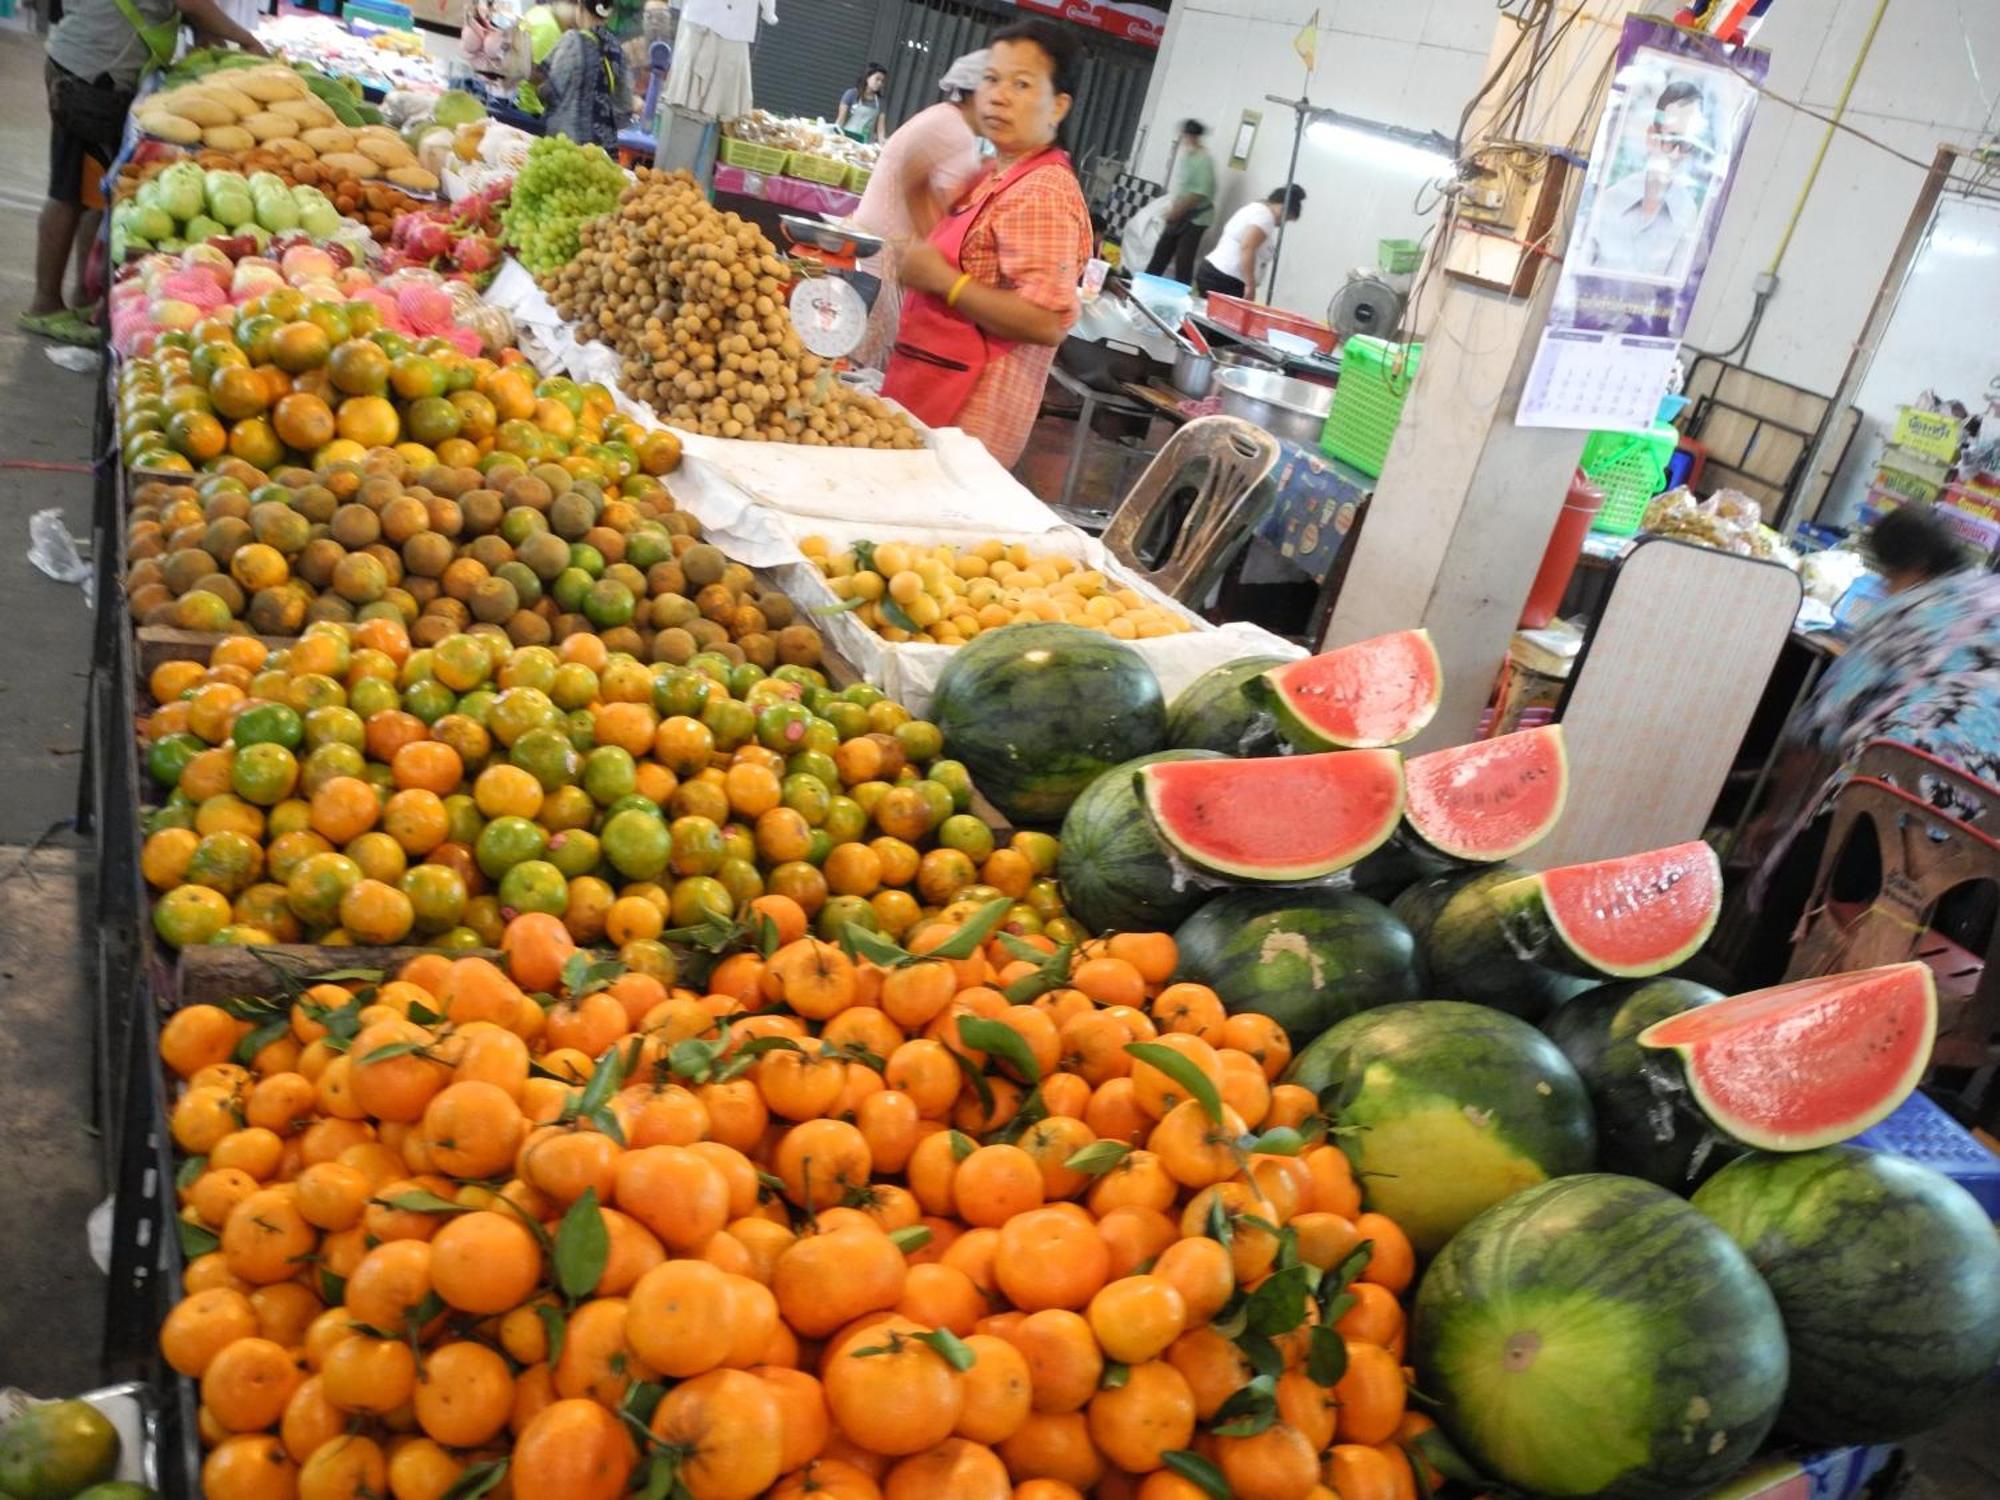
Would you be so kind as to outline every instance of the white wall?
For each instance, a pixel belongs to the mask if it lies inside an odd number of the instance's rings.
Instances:
[[[1219,222],[1230,210],[1283,186],[1293,137],[1293,113],[1264,99],[1268,92],[1297,98],[1306,78],[1292,41],[1315,6],[1313,0],[1176,0],[1149,92],[1148,129],[1136,170],[1160,181],[1178,120],[1191,116],[1205,121],[1218,170]],[[1450,134],[1481,77],[1496,18],[1492,0],[1320,0],[1319,67],[1309,92],[1314,103],[1375,120]],[[1298,179],[1309,193],[1303,218],[1287,229],[1276,302],[1317,318],[1355,265],[1374,265],[1380,238],[1418,238],[1428,223],[1411,209],[1424,172],[1382,164],[1308,139],[1301,148]],[[1247,170],[1230,170],[1226,160],[1242,111],[1260,110],[1264,117]]]
[[[1843,132],[1836,135],[1780,273],[1780,283],[1748,361],[1758,372],[1830,395],[1836,387],[1922,186],[1925,172]],[[1845,122],[1927,165],[1941,143],[1972,144],[2000,124],[2000,5],[1991,0],[1893,0],[1848,106]],[[1687,339],[1698,347],[1726,348],[1742,334],[1750,310],[1754,277],[1769,265],[1826,130],[1825,124],[1766,97],[1760,107]],[[1831,115],[1876,8],[1876,0],[1779,0],[1756,39],[1773,53],[1767,90]]]
[[[1158,179],[1165,167],[1175,121],[1191,114],[1209,123],[1225,211],[1282,184],[1291,143],[1289,111],[1264,101],[1266,93],[1297,94],[1305,75],[1291,41],[1318,3],[1320,67],[1309,91],[1314,102],[1386,122],[1449,133],[1481,78],[1498,19],[1493,0],[1176,0],[1153,78],[1138,170]],[[1828,393],[1836,386],[1923,180],[1923,171],[1844,134],[1837,136],[1796,234],[1750,362],[1759,372]],[[1849,123],[1926,163],[1943,140],[1968,144],[2000,124],[2000,0],[1894,0],[1849,106]],[[1377,239],[1420,236],[1427,223],[1410,209],[1421,176],[1306,142],[1298,176],[1310,194],[1305,217],[1288,235],[1276,301],[1317,316],[1352,266],[1373,263]],[[1689,333],[1691,344],[1721,348],[1737,340],[1749,315],[1753,278],[1769,264],[1826,127],[1767,96],[1759,112]],[[1878,0],[1778,0],[1756,41],[1773,52],[1769,91],[1831,113]],[[1243,109],[1263,110],[1264,122],[1247,172],[1226,168],[1227,147]]]

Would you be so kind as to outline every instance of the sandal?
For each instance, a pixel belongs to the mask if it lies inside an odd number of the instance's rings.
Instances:
[[[17,326],[26,333],[56,342],[82,347],[98,347],[103,341],[102,332],[72,309],[65,308],[42,314],[23,313],[17,320]]]

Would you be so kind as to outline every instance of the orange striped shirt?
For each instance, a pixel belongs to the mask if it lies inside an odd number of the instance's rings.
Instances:
[[[1036,167],[1020,179],[970,228],[960,253],[960,267],[981,282],[1014,292],[1031,303],[1060,315],[1066,330],[1079,317],[1078,284],[1094,249],[1089,212],[1075,176],[1065,165]],[[1021,454],[1038,411],[1055,351],[1054,347],[1016,343],[989,361],[956,424],[979,439],[1003,466],[1011,467]],[[974,185],[967,200],[975,206],[991,195],[1003,172],[994,170]]]

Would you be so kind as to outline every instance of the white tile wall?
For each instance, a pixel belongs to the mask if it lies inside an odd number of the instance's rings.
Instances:
[[[1845,135],[1837,138],[1803,217],[1753,354],[1753,365],[1776,377],[1830,392],[1857,336],[1923,178],[1920,170]],[[1142,169],[1155,174],[1163,169],[1175,119],[1192,114],[1208,121],[1224,150],[1243,109],[1263,110],[1263,125],[1248,172],[1221,171],[1224,210],[1283,183],[1291,121],[1264,94],[1296,94],[1304,75],[1291,43],[1316,0],[1179,0],[1154,79]],[[1497,25],[1493,0],[1320,0],[1320,68],[1310,91],[1315,102],[1414,128],[1449,131],[1482,77]],[[1926,163],[1941,140],[1970,143],[2000,125],[2000,0],[1894,0],[1850,104],[1850,123]],[[1298,177],[1310,193],[1306,216],[1289,237],[1277,295],[1285,305],[1318,315],[1353,265],[1372,263],[1377,239],[1420,236],[1427,222],[1410,209],[1420,176],[1307,141]],[[1755,276],[1769,264],[1825,127],[1766,98],[1761,108],[1689,335],[1695,345],[1725,346],[1742,332]],[[1834,107],[1877,0],[1779,0],[1757,39],[1774,54],[1769,89],[1826,111]]]

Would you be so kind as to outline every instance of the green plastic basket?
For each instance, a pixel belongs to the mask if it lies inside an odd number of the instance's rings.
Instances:
[[[1421,361],[1421,344],[1404,345],[1356,334],[1343,345],[1341,374],[1321,437],[1321,450],[1372,477],[1379,477]]]
[[[789,154],[783,175],[826,186],[842,187],[847,178],[850,166],[840,159],[796,151]]]
[[[1587,478],[1604,492],[1605,500],[1592,525],[1593,530],[1615,535],[1630,535],[1639,531],[1648,503],[1663,489],[1669,462],[1678,444],[1680,431],[1671,424],[1657,423],[1645,433],[1598,432],[1586,443],[1580,465]]]
[[[1378,242],[1378,267],[1386,273],[1397,274],[1413,272],[1420,266],[1423,251],[1420,241],[1406,239],[1383,239]]]
[[[781,174],[786,166],[788,153],[784,150],[724,136],[721,140],[718,153],[721,161],[726,165],[767,175]]]
[[[852,164],[847,170],[844,182],[845,190],[859,195],[865,191],[872,176],[872,169]]]

